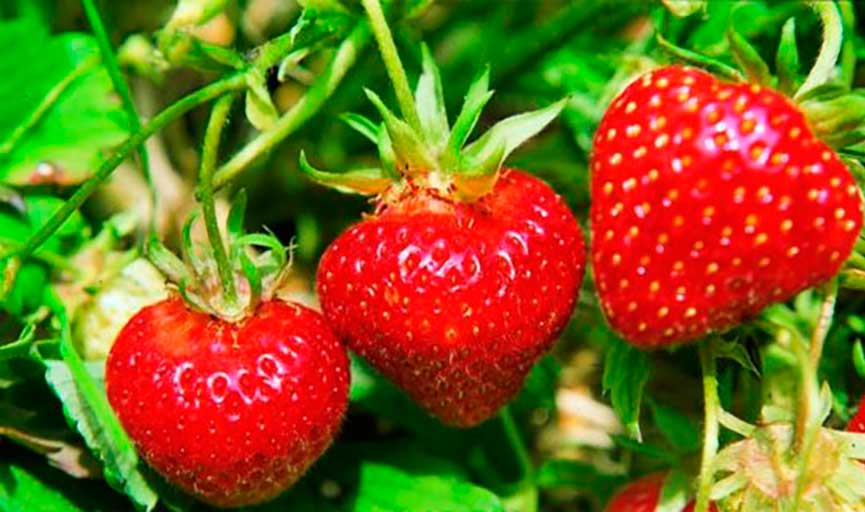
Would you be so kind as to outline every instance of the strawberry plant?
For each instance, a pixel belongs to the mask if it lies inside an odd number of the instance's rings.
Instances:
[[[816,512],[865,510],[865,351],[863,205],[865,142],[864,6],[850,0],[624,1],[247,0],[6,0],[0,3],[1,70],[0,100],[0,511],[138,511],[277,510],[431,512]]]

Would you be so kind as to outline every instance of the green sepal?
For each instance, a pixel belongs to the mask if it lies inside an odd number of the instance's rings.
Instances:
[[[354,113],[345,113],[340,116],[340,119],[353,129],[375,144],[379,142],[378,138],[379,134],[379,125],[378,125],[368,118],[362,115]]]
[[[676,59],[682,61],[687,64],[707,69],[724,78],[731,81],[738,81],[742,78],[741,73],[734,68],[721,61],[703,54],[684,48],[675,44],[664,38],[659,31],[656,35],[656,41],[660,49]]]
[[[505,156],[506,146],[502,142],[487,153],[485,160],[471,160],[463,157],[460,162],[460,171],[453,173],[453,177],[455,188],[455,193],[458,199],[465,202],[470,202],[478,199],[492,190],[498,177],[498,171]]]
[[[193,275],[197,277],[205,274],[207,270],[207,264],[205,260],[199,253],[200,246],[194,243],[192,237],[192,229],[200,214],[200,211],[192,211],[181,229],[181,252],[184,260],[188,262],[192,268]],[[204,250],[209,253],[209,248],[205,246]]]
[[[179,258],[159,241],[155,238],[151,238],[146,247],[146,253],[147,257],[168,279],[177,283],[184,281],[190,281],[192,276],[188,269],[181,259]]]
[[[244,234],[244,228],[245,212],[247,204],[247,195],[245,189],[241,188],[233,199],[226,221],[226,228],[230,241],[234,241]]]
[[[795,22],[795,18],[790,18],[785,23],[783,27],[780,41],[776,55],[776,71],[778,78],[778,88],[786,94],[792,96],[799,87],[798,75],[800,68],[799,53],[797,45],[795,32],[796,28]]]
[[[772,76],[768,66],[762,58],[757,50],[750,44],[745,37],[738,33],[732,25],[730,25],[727,32],[728,39],[731,51],[736,62],[744,72],[746,78],[749,82],[753,82],[765,85],[771,85]]]
[[[677,17],[687,17],[701,11],[705,13],[708,6],[708,0],[662,0],[663,3],[672,14]]]
[[[460,161],[461,166],[458,172],[473,174],[472,168],[463,167],[461,165],[487,162],[503,148],[499,160],[499,165],[511,152],[530,138],[537,134],[556,118],[567,103],[567,97],[544,108],[524,113],[518,114],[498,122],[483,135],[464,149]]]
[[[396,164],[399,169],[405,168],[410,175],[414,171],[428,171],[436,167],[436,162],[429,153],[425,144],[408,124],[394,115],[384,104],[378,95],[372,91],[364,88],[366,95],[378,110],[384,121],[384,125],[387,130],[396,156]]]
[[[381,127],[378,132],[378,137],[377,144],[383,171],[394,180],[398,180],[401,176],[400,172],[397,168],[396,155],[389,135],[387,130]]]
[[[445,171],[452,171],[458,162],[458,155],[468,139],[476,124],[483,109],[493,95],[493,91],[489,91],[489,83],[490,69],[488,65],[472,83],[466,95],[462,109],[455,122],[448,140],[446,152],[444,158]]]
[[[822,140],[832,146],[838,148],[848,146],[865,140],[865,91],[859,90],[837,96],[835,95],[836,89],[825,89],[823,94],[818,94],[814,99],[802,101],[799,104],[813,129]]]
[[[247,118],[253,126],[259,130],[264,131],[272,127],[278,120],[279,114],[273,102],[266,85],[266,80],[263,72],[257,69],[249,69],[245,74],[247,87],[247,91],[245,101],[245,112]]]
[[[440,72],[427,46],[422,43],[422,72],[419,78],[415,93],[415,100],[425,140],[432,148],[434,153],[439,153],[447,143],[449,132],[449,126],[444,98]]]
[[[319,170],[310,165],[304,151],[300,152],[299,163],[301,171],[314,181],[344,193],[351,193],[367,195],[376,195],[385,191],[392,184],[392,180],[381,168],[369,168],[352,170],[342,173],[332,173]]]

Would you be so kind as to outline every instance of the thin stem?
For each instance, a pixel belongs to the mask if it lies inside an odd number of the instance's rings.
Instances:
[[[712,339],[708,339],[701,342],[698,347],[701,365],[704,396],[704,434],[702,455],[696,502],[694,512],[707,512],[710,504],[710,495],[714,477],[713,465],[718,449],[720,400],[718,395],[717,368]]]
[[[134,149],[166,125],[195,107],[231,91],[244,88],[246,83],[243,74],[237,74],[218,81],[195,91],[174,103],[158,114],[138,132],[131,136],[105,160],[101,164],[92,176],[85,180],[67,201],[19,248],[15,248],[0,255],[0,260],[16,256],[23,259],[29,256],[56,232],[63,224],[90,196],[100,186]]]
[[[842,48],[843,32],[843,23],[837,5],[835,1],[812,0],[809,4],[820,16],[823,27],[823,41],[816,61],[805,81],[793,98],[798,98],[818,86],[822,85],[828,81],[835,67]]]
[[[409,125],[417,132],[421,133],[421,123],[407,77],[396,48],[390,29],[383,12],[379,0],[361,0],[368,15],[374,35],[376,39],[387,71],[392,84],[402,113]]]
[[[832,278],[824,287],[825,298],[821,306],[820,315],[812,335],[810,350],[810,361],[815,370],[818,366],[822,353],[824,344],[833,320],[838,290],[838,279]]]
[[[794,447],[798,457],[798,466],[795,495],[794,500],[795,506],[794,510],[798,510],[808,479],[808,467],[820,426],[818,413],[820,409],[820,397],[816,365],[812,364],[811,358],[804,341],[800,336],[794,334],[791,338],[791,346],[796,357],[800,371],[799,390],[799,400],[796,413]]]
[[[534,467],[527,449],[508,405],[501,409],[499,415],[506,437],[519,465],[521,473],[521,478],[524,482],[534,474]]]
[[[245,170],[257,158],[270,150],[295,131],[320,110],[333,93],[348,71],[356,61],[359,53],[369,40],[369,27],[364,23],[359,23],[337,50],[327,69],[319,76],[303,97],[294,104],[290,110],[283,114],[272,128],[262,133],[250,142],[217,170],[214,176],[214,190],[220,189]]]
[[[121,71],[105,27],[98,10],[93,0],[81,0],[84,10],[96,38],[102,58],[102,62],[107,71],[115,90],[120,97],[122,105],[128,117],[132,132],[141,132],[141,122],[127,83]],[[137,149],[142,170],[150,191],[151,211],[149,222],[149,227],[151,232],[155,231],[156,214],[158,198],[157,192],[152,180],[148,154],[145,144],[140,144]]]
[[[228,254],[221,237],[216,214],[212,179],[218,156],[218,151],[223,128],[224,127],[234,99],[234,94],[228,94],[217,100],[214,106],[206,129],[202,153],[199,180],[200,199],[206,229],[222,284],[224,297],[227,303],[232,305],[237,302],[237,292],[234,279],[234,273],[228,258]]]

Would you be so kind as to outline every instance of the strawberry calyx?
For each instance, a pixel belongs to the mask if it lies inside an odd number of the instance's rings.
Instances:
[[[504,161],[513,150],[538,133],[556,117],[565,105],[566,98],[541,109],[515,115],[498,122],[471,143],[467,143],[484,107],[494,93],[489,88],[489,68],[485,69],[470,86],[461,111],[451,127],[445,107],[440,74],[429,49],[424,45],[422,49],[422,71],[414,92],[414,105],[419,121],[417,127],[398,116],[388,108],[376,93],[367,89],[365,93],[382,116],[380,125],[358,114],[348,114],[342,118],[347,124],[377,145],[381,162],[379,167],[359,169],[341,173],[326,172],[313,167],[301,151],[300,168],[311,180],[343,192],[379,196],[386,202],[402,195],[405,190],[419,187],[449,200],[464,202],[475,201],[492,190]]]
[[[199,215],[194,212],[185,223],[182,231],[181,252],[182,258],[177,256],[155,238],[148,243],[148,258],[169,279],[170,285],[176,288],[188,305],[197,310],[213,315],[230,322],[238,322],[252,314],[261,302],[272,300],[286,280],[291,264],[291,247],[286,247],[271,233],[246,234],[243,228],[245,207],[247,201],[245,192],[241,190],[233,202],[226,222],[228,248],[227,255],[235,285],[235,297],[230,296],[223,285],[212,245],[195,241],[192,236],[192,228]]]
[[[712,500],[723,500],[725,511],[773,510],[778,511],[823,512],[860,509],[865,500],[865,467],[861,462],[865,457],[865,434],[845,432],[821,427],[816,433],[813,452],[808,464],[803,467],[799,462],[798,453],[795,449],[795,427],[790,423],[772,423],[757,428],[750,437],[726,446],[714,459],[713,469],[719,478],[712,488]]]

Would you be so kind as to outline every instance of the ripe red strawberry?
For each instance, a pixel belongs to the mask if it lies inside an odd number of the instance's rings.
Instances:
[[[724,330],[761,311],[767,304],[784,300],[835,275],[851,251],[862,224],[862,199],[851,173],[828,146],[815,137],[798,108],[779,93],[756,85],[725,83],[698,69],[670,66],[646,74],[624,89],[607,111],[595,136],[592,160],[592,261],[601,305],[612,327],[631,343],[648,348],[696,339],[711,331]]]
[[[346,353],[318,313],[301,306],[276,300],[261,303],[253,315],[234,324],[204,313],[190,310],[179,298],[172,298],[140,310],[122,330],[109,355],[105,374],[108,399],[143,458],[168,480],[203,501],[222,508],[257,503],[275,497],[297,480],[333,440],[347,405],[349,375]]]
[[[323,310],[336,333],[348,341],[350,348],[359,353],[418,402],[448,425],[471,426],[488,418],[517,393],[533,362],[548,349],[567,322],[581,283],[585,252],[579,226],[563,201],[543,182],[519,171],[504,171],[491,193],[470,204],[444,200],[418,189],[344,232],[327,250],[320,261],[318,284]]]
[[[607,505],[605,512],[655,512],[664,482],[665,474],[657,473],[642,478],[630,483],[618,492]],[[691,502],[681,512],[693,512],[695,503]],[[713,512],[717,512],[717,509],[713,503],[708,509]]]
[[[446,113],[439,74],[429,52],[423,48],[423,72],[418,81],[415,104],[400,103],[408,121],[400,120],[373,92],[366,92],[385,120],[381,125],[352,114],[347,122],[378,144],[383,167],[338,173],[316,170],[301,156],[301,169],[316,181],[343,191],[376,195],[377,213],[346,231],[324,252],[316,278],[323,311],[336,333],[371,364],[447,425],[468,427],[488,419],[518,392],[534,361],[550,347],[567,322],[579,291],[586,255],[580,227],[563,201],[548,185],[520,171],[501,168],[508,154],[554,119],[564,105],[563,101],[501,121],[466,146],[466,142],[491,94],[486,72],[471,85],[462,110],[451,129]]]

